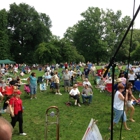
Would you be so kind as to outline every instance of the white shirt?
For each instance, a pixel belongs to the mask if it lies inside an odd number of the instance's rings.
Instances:
[[[73,89],[72,88],[70,92],[68,93],[73,96],[74,96],[78,94],[80,94],[79,89],[77,88]]]
[[[86,84],[90,86],[91,86],[91,83],[88,81],[84,81],[83,84],[84,87]]]
[[[118,91],[115,93],[114,100],[114,108],[118,110],[123,110],[124,108],[124,101],[119,98],[119,94],[123,94]]]
[[[131,80],[135,80],[135,73],[131,74],[129,73],[128,75],[128,79]]]

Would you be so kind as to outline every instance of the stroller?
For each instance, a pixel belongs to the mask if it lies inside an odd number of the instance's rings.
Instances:
[[[30,89],[29,84],[25,84],[24,86],[24,90],[29,96],[30,93]]]

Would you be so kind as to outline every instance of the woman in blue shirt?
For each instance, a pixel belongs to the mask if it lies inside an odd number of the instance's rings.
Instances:
[[[36,73],[34,72],[33,71],[28,79],[28,82],[30,87],[30,91],[31,97],[30,99],[34,99],[33,98],[37,99],[36,95],[37,89],[37,82]]]

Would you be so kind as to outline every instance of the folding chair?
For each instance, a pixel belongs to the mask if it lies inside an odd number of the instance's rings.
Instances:
[[[136,91],[140,91],[140,81],[135,81],[134,84],[134,88]]]
[[[112,93],[112,83],[107,83],[105,86],[105,90],[110,93]]]
[[[102,75],[103,70],[102,69],[98,69],[97,71],[97,75],[100,76]]]
[[[41,76],[40,75],[37,79],[37,83],[39,84],[43,82],[43,77]]]

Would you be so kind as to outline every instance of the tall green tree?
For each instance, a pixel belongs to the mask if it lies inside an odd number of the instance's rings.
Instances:
[[[8,12],[8,26],[10,30],[11,46],[11,52],[13,56],[14,56],[16,61],[23,62],[34,63],[36,60],[34,53],[37,48],[38,45],[43,42],[48,42],[51,35],[50,26],[51,28],[51,22],[49,16],[45,15],[47,14],[40,13],[40,14],[32,7],[24,3],[17,5],[14,3],[10,5],[10,9]],[[20,57],[19,54],[19,53],[21,53]]]
[[[106,50],[106,48],[105,48],[107,44],[106,43],[102,38],[104,33],[103,31],[103,27],[102,25],[103,21],[103,17],[102,16],[104,12],[103,10],[96,7],[89,7],[87,11],[83,12],[81,15],[83,18],[83,20],[79,21],[77,28],[77,31],[75,32],[74,39],[74,44],[79,52],[85,57],[86,61],[99,62],[103,59],[103,55]]]
[[[49,63],[53,63],[70,62],[78,62],[83,61],[83,62],[85,61],[83,56],[79,54],[75,47],[71,44],[72,43],[68,41],[70,40],[65,39],[61,39],[55,36],[52,36],[51,40],[47,43],[44,42],[44,43],[39,44],[39,45],[35,52],[36,57],[39,63],[44,63],[42,64]]]
[[[122,39],[130,23],[130,19],[131,20],[129,16],[125,16],[124,18],[120,17],[122,16],[122,14],[120,10],[115,13],[115,12],[109,9],[107,9],[107,13],[106,11],[104,22],[106,26],[104,28],[105,33],[104,40],[105,41],[107,42],[108,46],[107,45],[110,54],[112,55],[110,57],[114,54],[120,43],[120,42]],[[119,52],[118,53],[116,57],[116,60],[121,60],[126,59],[127,54],[128,55],[129,50],[129,46],[130,44],[128,43],[123,45],[122,45]],[[127,42],[130,37],[127,37],[125,42]],[[126,51],[127,49],[128,51]]]
[[[131,20],[130,17],[126,16],[123,18],[120,16],[122,15],[121,11],[113,12],[113,10],[109,9],[105,11],[96,7],[90,7],[80,15],[83,17],[83,20],[79,21],[77,24],[70,28],[68,28],[66,32],[64,37],[70,40],[81,54],[85,57],[86,61],[90,61],[99,63],[101,61],[108,61],[114,53],[116,50]],[[121,52],[126,50],[125,47],[129,48],[129,44],[125,44],[122,48],[120,52],[119,50],[119,57],[117,57],[117,61],[121,58],[125,59],[128,54],[128,50],[124,57],[123,58],[124,54]]]

